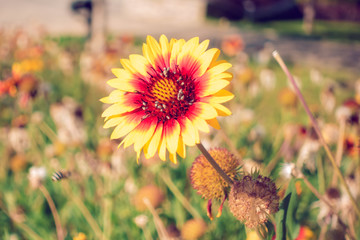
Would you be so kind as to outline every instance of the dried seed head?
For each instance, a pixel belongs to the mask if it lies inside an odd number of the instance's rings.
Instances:
[[[279,210],[279,198],[275,184],[268,177],[264,177],[260,175],[256,176],[247,175],[242,177],[242,179],[234,183],[231,189],[229,197],[229,204],[230,210],[235,217],[240,221],[244,222],[245,226],[249,228],[255,228],[263,224],[267,221],[267,216],[276,212]]]
[[[203,155],[199,155],[194,161],[190,170],[190,175],[192,187],[204,198],[209,199],[220,199],[224,197],[224,190],[229,186],[227,182],[220,176]],[[216,148],[208,150],[210,154],[226,174],[234,181],[236,176],[237,170],[240,166],[240,162],[234,155],[230,153],[227,149]]]

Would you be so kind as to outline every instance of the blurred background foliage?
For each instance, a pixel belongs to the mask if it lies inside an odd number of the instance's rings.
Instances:
[[[197,149],[187,148],[187,159],[181,159],[177,165],[154,158],[147,160],[141,158],[138,165],[133,149],[116,148],[119,142],[109,140],[110,132],[102,128],[103,121],[100,117],[104,107],[98,100],[108,94],[105,81],[112,78],[110,68],[119,66],[119,59],[128,57],[129,53],[140,53],[144,38],[125,34],[106,36],[102,54],[95,54],[90,51],[87,37],[67,36],[53,36],[41,31],[19,28],[14,30],[0,29],[0,155],[0,239],[56,239],[57,233],[52,211],[45,196],[47,190],[55,204],[66,239],[98,239],[102,235],[107,239],[158,239],[159,226],[163,225],[169,235],[175,238],[230,239],[257,239],[252,230],[247,229],[231,215],[226,206],[221,217],[210,221],[206,215],[206,203],[191,186],[188,173],[194,159],[200,154]],[[243,167],[246,171],[257,169],[273,178],[279,188],[279,196],[285,200],[282,204],[288,204],[287,213],[283,209],[276,215],[276,219],[287,219],[284,232],[287,239],[316,239],[327,234],[337,234],[344,239],[346,228],[334,226],[334,215],[319,204],[318,200],[301,179],[289,181],[282,174],[284,163],[296,163],[316,189],[325,197],[330,186],[338,190],[342,221],[349,225],[354,236],[360,239],[359,222],[346,201],[346,195],[337,183],[332,183],[334,171],[314,134],[308,118],[281,70],[266,49],[262,48],[251,54],[246,53],[246,45],[251,43],[245,42],[241,35],[212,39],[214,45],[223,51],[222,58],[232,63],[234,78],[229,90],[235,94],[235,99],[226,105],[234,112],[232,116],[220,120],[222,132],[213,130],[201,138],[205,147],[226,147],[240,155]],[[357,72],[333,69],[331,65],[323,69],[312,68],[293,61],[288,64],[313,112],[318,119],[332,151],[336,152],[341,147],[341,168],[357,200],[359,199],[359,138],[360,80]],[[311,33],[303,31],[303,20],[261,22],[248,15],[248,19],[231,22],[236,27],[267,33],[268,29],[286,37],[335,40],[342,43],[352,43],[360,41],[358,22],[335,22],[316,18]],[[59,171],[71,171],[71,177],[58,181],[51,181],[52,174]],[[155,214],[141,203],[144,196],[149,198],[156,209]],[[35,167],[45,170],[47,176],[34,176],[29,173]],[[345,107],[346,129],[341,129],[341,115]],[[315,4],[345,4],[344,1],[319,1]],[[275,230],[269,222],[267,239],[272,239]],[[359,1],[350,0],[345,3],[358,9]],[[33,185],[32,179],[39,178],[43,188]],[[302,6],[309,1],[295,1],[294,6]],[[255,5],[264,6],[266,1],[253,1]],[[225,1],[234,4],[244,4],[243,1]],[[198,217],[202,221],[186,223]],[[209,1],[209,9],[217,1]],[[217,210],[219,203],[215,202],[213,209]],[[224,20],[212,19],[218,23]],[[293,197],[287,199],[289,192]]]

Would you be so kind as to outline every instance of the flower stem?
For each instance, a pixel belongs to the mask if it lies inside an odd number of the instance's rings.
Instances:
[[[0,200],[0,210],[12,220],[17,227],[21,229],[24,233],[30,237],[30,239],[39,240],[43,240],[43,238],[42,238],[30,228],[30,227],[23,223],[14,219],[11,215],[6,209],[2,202]]]
[[[57,239],[59,240],[63,240],[64,239],[64,235],[63,228],[62,229],[60,218],[56,209],[55,203],[53,201],[49,193],[46,188],[42,185],[39,188],[40,190],[43,194],[48,203],[53,216],[56,228],[57,235]]]
[[[165,240],[170,239],[167,232],[165,227],[158,214],[155,210],[153,206],[151,204],[148,198],[144,198],[143,201],[146,206],[149,210],[153,216],[155,226],[158,233],[159,239],[161,240]]]
[[[320,194],[317,190],[302,173],[300,174],[299,174],[298,178],[303,180],[304,182],[310,190],[318,199],[322,201],[330,207],[330,209],[332,209],[335,207],[325,198],[324,197],[324,196]],[[336,214],[338,214],[337,212]]]
[[[161,177],[164,182],[170,190],[180,202],[187,211],[196,219],[201,219],[201,215],[197,212],[195,208],[193,208],[189,201],[186,199],[173,182],[170,177],[168,172],[162,172],[164,173],[160,174]]]
[[[339,131],[340,133],[337,144],[337,149],[335,157],[337,165],[337,166],[341,166],[341,162],[343,153],[343,149],[345,137],[346,121],[346,119],[342,118],[341,117],[340,122]],[[337,177],[339,177],[335,174],[334,173],[332,180],[332,186],[336,186],[337,184]]]
[[[350,198],[352,204],[358,216],[360,217],[360,210],[356,203],[356,202],[350,191],[350,190],[339,168],[337,165],[334,157],[326,143],[323,137],[317,122],[313,115],[312,114],[305,100],[294,79],[283,60],[277,51],[274,51],[272,54],[282,69],[284,71],[290,82],[293,86],[296,94],[303,106],[305,110],[311,121],[313,127],[318,136],[320,142],[323,146],[332,165],[335,172],[338,176],[341,183],[344,187],[346,191]]]
[[[231,187],[233,185],[233,181],[230,178],[221,168],[216,162],[206,149],[204,147],[201,143],[197,143],[199,144],[196,144],[198,148],[202,153],[208,161],[219,174]]]
[[[104,239],[104,235],[102,231],[96,221],[93,217],[90,212],[80,198],[73,194],[70,188],[70,187],[66,181],[64,181],[63,184],[63,186],[67,194],[75,203],[91,227],[95,234],[98,240],[99,239]]]

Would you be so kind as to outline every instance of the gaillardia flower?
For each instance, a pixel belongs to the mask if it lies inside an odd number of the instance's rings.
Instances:
[[[198,194],[202,195],[203,198],[208,199],[208,204],[207,213],[210,219],[214,218],[213,217],[211,212],[212,202],[213,199],[222,200],[217,217],[220,217],[222,210],[223,205],[228,195],[227,193],[230,186],[218,173],[207,160],[204,155],[201,155],[196,158],[191,167],[190,172],[191,184],[194,189],[196,189]],[[214,159],[220,167],[229,177],[232,181],[236,180],[237,173],[240,167],[240,160],[235,157],[234,155],[224,148],[215,148],[209,150],[209,153]]]
[[[226,71],[232,66],[229,62],[216,60],[221,52],[215,48],[207,50],[209,40],[199,43],[199,38],[195,37],[188,41],[172,39],[169,41],[163,34],[158,42],[149,35],[146,42],[143,46],[143,56],[134,54],[127,59],[120,59],[123,68],[116,68],[111,70],[117,78],[112,79],[107,82],[111,87],[115,88],[108,97],[102,98],[101,102],[112,104],[101,114],[105,119],[104,128],[115,127],[110,138],[115,139],[124,137],[120,145],[124,144],[125,148],[133,144],[138,158],[143,149],[146,158],[152,158],[157,151],[161,160],[166,160],[166,149],[168,150],[171,161],[176,163],[176,153],[185,158],[185,145],[192,146],[200,142],[198,131],[209,132],[208,124],[215,128],[219,127],[216,117],[231,115],[230,110],[220,104],[233,99],[233,94],[223,89],[227,86],[232,78],[232,74]]]

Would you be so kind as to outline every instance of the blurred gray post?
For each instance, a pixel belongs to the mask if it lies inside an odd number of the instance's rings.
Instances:
[[[313,30],[314,21],[315,17],[315,0],[310,0],[304,5],[303,22],[303,26],[304,32],[308,35],[312,34]]]
[[[92,17],[91,29],[90,50],[92,53],[96,54],[100,54],[104,52],[105,48],[105,38],[106,16],[106,4],[105,0],[92,0],[92,14],[91,19]]]

